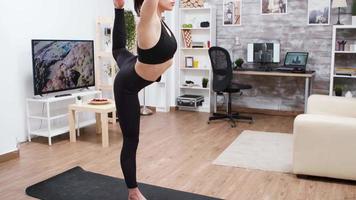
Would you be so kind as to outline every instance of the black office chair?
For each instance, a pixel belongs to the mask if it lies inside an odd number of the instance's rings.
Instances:
[[[209,117],[208,123],[213,120],[228,119],[231,123],[231,127],[236,127],[235,120],[244,120],[252,123],[253,121],[252,117],[242,116],[238,113],[232,113],[231,104],[231,93],[241,93],[241,90],[247,89],[251,89],[252,87],[251,85],[241,84],[234,82],[232,82],[233,76],[232,62],[229,54],[227,50],[223,48],[219,47],[211,47],[209,50],[209,55],[213,71],[213,90],[218,94],[224,93],[228,93],[228,108],[226,113],[213,113],[213,115]]]

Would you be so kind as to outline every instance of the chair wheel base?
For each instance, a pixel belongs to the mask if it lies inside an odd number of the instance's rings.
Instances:
[[[214,113],[212,113],[212,116],[210,116],[208,121],[207,124],[210,124],[211,121],[217,120],[226,119],[231,123],[231,127],[233,128],[237,127],[236,122],[236,121],[240,121],[249,122],[247,123],[252,124],[254,121],[252,117],[246,116],[242,116],[238,113],[232,114]]]

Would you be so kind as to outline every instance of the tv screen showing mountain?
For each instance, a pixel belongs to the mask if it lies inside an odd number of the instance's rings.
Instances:
[[[89,87],[95,85],[94,56],[93,41],[77,40],[32,40],[33,75],[34,93],[38,95],[72,89]]]

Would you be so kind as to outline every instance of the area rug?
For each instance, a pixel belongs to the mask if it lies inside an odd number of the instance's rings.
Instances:
[[[293,136],[292,134],[280,133],[265,132],[253,131],[246,130],[241,133],[233,142],[231,145],[229,145],[217,159],[213,161],[214,164],[219,165],[230,166],[251,169],[257,169],[262,170],[288,173],[292,173],[292,156]]]
[[[26,188],[26,194],[33,197],[44,200],[127,200],[127,191],[125,183],[123,179],[108,176],[99,174],[84,170],[80,167],[75,167],[48,179]],[[170,189],[142,183],[137,183],[140,190],[148,200],[219,200],[216,198]]]

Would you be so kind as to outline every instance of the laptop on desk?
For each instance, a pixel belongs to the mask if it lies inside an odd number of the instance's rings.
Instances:
[[[305,72],[306,70],[306,66],[308,58],[308,53],[306,52],[287,52],[286,57],[285,55],[284,65],[275,69],[277,71],[296,72]]]

